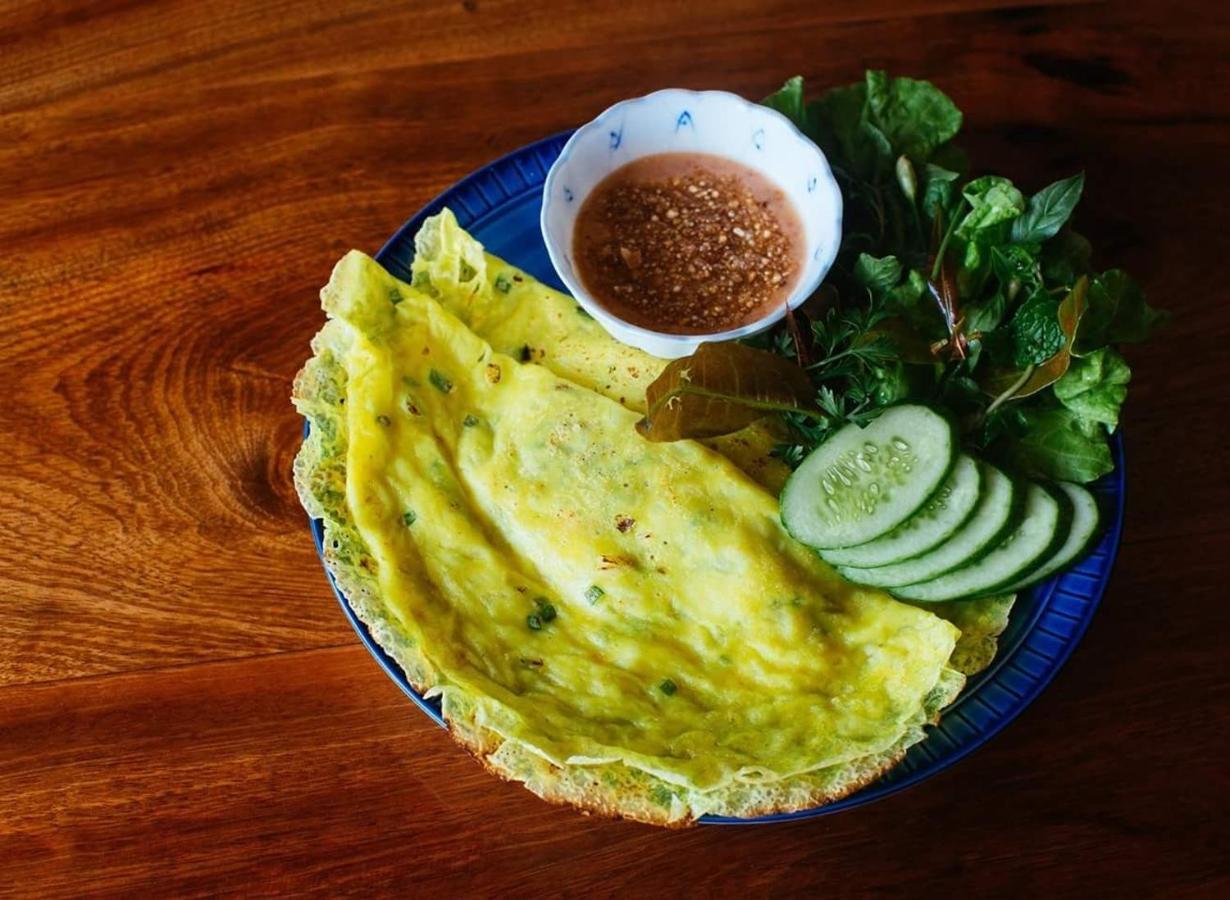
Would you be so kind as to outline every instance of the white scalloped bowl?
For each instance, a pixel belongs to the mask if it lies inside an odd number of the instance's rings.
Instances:
[[[750,324],[722,332],[682,335],[656,331],[625,322],[601,305],[588,293],[576,272],[573,253],[573,233],[578,212],[589,192],[614,170],[639,157],[666,152],[691,152],[712,154],[734,160],[764,175],[790,198],[801,220],[805,245],[804,266],[787,301],[794,310],[814,292],[836,258],[841,236],[842,198],[824,154],[782,114],[727,92],[667,89],[615,104],[573,134],[546,177],[540,222],[545,244],[555,269],[578,303],[618,340],[661,358],[672,359],[691,354],[702,342],[731,340],[746,337],[771,327],[785,315],[784,306]]]

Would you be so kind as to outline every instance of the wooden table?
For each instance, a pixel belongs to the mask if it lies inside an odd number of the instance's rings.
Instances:
[[[449,894],[850,894],[894,890],[972,895],[1227,893],[1227,551],[1227,388],[1230,371],[1230,171],[1230,22],[1214,2],[1019,5],[991,0],[842,0],[813,4],[650,1],[517,4],[492,0],[406,3],[3,0],[0,5],[0,433],[5,447],[0,475],[0,894],[187,894],[295,891]],[[321,321],[316,292],[336,258],[351,246],[371,250],[441,188],[505,151],[585,120],[614,100],[664,86],[721,87],[757,97],[797,72],[817,87],[856,79],[865,65],[936,80],[966,112],[965,142],[980,162],[1031,189],[1083,167],[1089,183],[1078,217],[1104,265],[1125,264],[1176,319],[1164,338],[1129,352],[1136,376],[1127,414],[1129,516],[1119,565],[1093,629],[1054,684],[1004,735],[957,767],[900,796],[837,816],[788,826],[672,832],[584,818],[489,777],[404,698],[359,645],[330,593],[290,483],[301,423],[288,403],[289,383]]]

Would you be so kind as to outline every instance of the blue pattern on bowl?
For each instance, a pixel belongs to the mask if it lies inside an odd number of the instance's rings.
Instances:
[[[703,340],[734,340],[768,328],[786,314],[783,306],[751,325],[705,336],[665,334],[626,323],[591,299],[575,271],[572,258],[572,230],[584,198],[608,173],[637,158],[663,152],[702,152],[727,157],[763,173],[789,197],[799,215],[804,230],[803,266],[788,302],[795,309],[815,290],[835,259],[841,240],[842,197],[823,153],[780,113],[727,92],[668,89],[618,103],[572,134],[547,176],[541,218],[544,240],[556,270],[576,300],[616,338],[665,359],[689,355]]]

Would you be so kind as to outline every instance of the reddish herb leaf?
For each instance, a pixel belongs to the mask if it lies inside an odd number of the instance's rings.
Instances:
[[[692,356],[673,361],[646,390],[646,417],[637,424],[638,431],[650,441],[664,441],[710,437],[737,431],[771,411],[786,411],[817,414],[814,403],[815,389],[806,373],[792,362],[780,356],[732,342],[702,344]]]
[[[985,392],[993,396],[1002,395],[1010,391],[1009,399],[1023,398],[1038,392],[1054,383],[1067,372],[1071,361],[1073,345],[1078,325],[1087,308],[1087,299],[1089,280],[1087,276],[1082,276],[1060,304],[1057,313],[1060,326],[1065,338],[1065,344],[1053,357],[1040,364],[1022,369],[992,368],[980,380],[980,385]]]

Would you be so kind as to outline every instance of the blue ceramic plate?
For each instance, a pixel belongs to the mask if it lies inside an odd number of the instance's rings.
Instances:
[[[885,777],[840,801],[804,811],[746,819],[708,816],[700,821],[719,824],[768,823],[825,815],[858,806],[907,788],[950,766],[998,734],[1038,696],[1068,658],[1089,625],[1109,579],[1123,527],[1124,470],[1121,438],[1113,446],[1117,470],[1092,486],[1108,513],[1109,526],[1094,552],[1069,571],[1019,595],[993,665],[972,679],[958,700],[943,713],[942,721]],[[538,224],[543,182],[569,135],[565,133],[531,144],[496,161],[455,184],[407,221],[377,254],[376,259],[396,276],[408,280],[414,251],[413,238],[425,218],[449,206],[462,224],[491,252],[523,268],[553,287],[563,288],[548,259]],[[375,642],[334,585],[334,590],[356,633],[384,670],[427,715],[444,727],[438,701],[426,701],[412,689],[400,668]],[[323,537],[323,524],[316,519],[311,526],[319,553]]]

